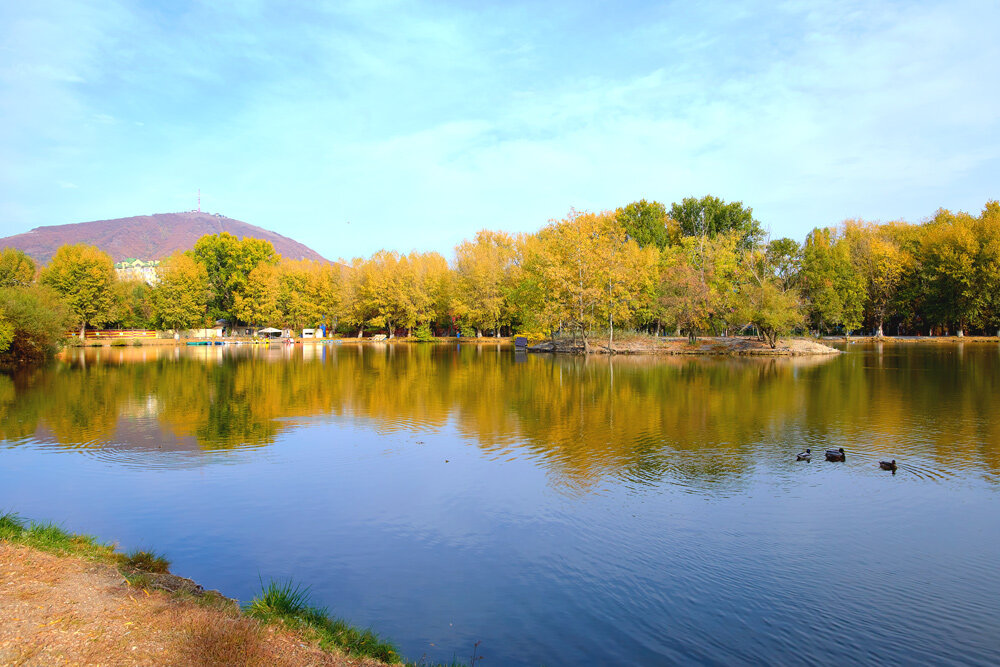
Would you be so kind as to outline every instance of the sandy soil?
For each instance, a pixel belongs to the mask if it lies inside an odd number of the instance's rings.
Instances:
[[[296,634],[240,616],[232,607],[208,606],[161,591],[130,587],[115,568],[73,557],[63,557],[0,542],[0,666],[19,665],[348,665],[374,667],[383,663],[335,656],[303,642]]]
[[[840,354],[839,350],[810,339],[792,338],[779,340],[775,349],[755,338],[735,337],[700,337],[695,345],[689,344],[686,338],[668,338],[632,337],[615,341],[612,347],[614,354],[706,355],[733,356],[803,356]],[[574,347],[561,341],[554,350],[549,342],[533,346],[530,350],[540,352],[583,353],[581,345]],[[608,353],[606,340],[594,339],[590,341],[591,353]]]

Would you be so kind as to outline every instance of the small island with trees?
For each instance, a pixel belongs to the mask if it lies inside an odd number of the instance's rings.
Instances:
[[[231,332],[275,325],[294,330],[323,326],[330,335],[362,339],[368,334],[426,342],[441,337],[526,337],[541,350],[590,353],[740,354],[824,354],[837,352],[815,338],[859,333],[928,336],[1000,335],[1000,203],[989,201],[979,215],[941,210],[922,223],[846,221],[835,227],[813,229],[802,244],[787,238],[768,240],[749,206],[707,195],[667,205],[641,200],[611,211],[570,213],[530,234],[483,230],[457,246],[451,262],[437,252],[378,251],[369,257],[333,262],[283,259],[268,241],[224,233],[202,236],[192,248],[161,260],[153,283],[119,278],[107,253],[86,244],[65,245],[40,269],[28,255],[11,247],[0,250],[0,363],[7,366],[42,360],[63,344],[67,331],[85,332],[88,327],[153,328],[172,333],[222,324]]]

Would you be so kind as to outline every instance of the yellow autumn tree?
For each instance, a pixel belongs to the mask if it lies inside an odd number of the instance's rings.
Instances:
[[[52,288],[62,296],[79,326],[82,340],[87,325],[100,326],[106,322],[114,307],[116,275],[111,257],[94,246],[83,244],[59,246],[49,265],[41,272],[41,282]]]
[[[495,336],[500,337],[501,326],[511,324],[511,309],[509,297],[511,282],[509,278],[514,254],[514,239],[506,233],[483,230],[477,233],[474,241],[466,241],[456,247],[455,274],[456,289],[455,300],[455,310],[462,320],[476,329],[479,336],[485,328],[493,330]]]
[[[206,269],[188,253],[178,253],[163,260],[157,268],[158,282],[152,293],[153,317],[159,326],[169,329],[188,329],[203,325],[207,319],[207,308],[210,297],[208,277]]]
[[[883,326],[887,316],[891,314],[891,308],[896,291],[906,272],[912,264],[912,258],[902,249],[886,226],[864,222],[859,220],[848,220],[843,225],[843,234],[850,247],[852,264],[867,285],[867,309],[872,317],[876,337],[883,337]]]
[[[242,289],[234,294],[233,314],[241,321],[246,322],[254,326],[269,325],[275,323],[280,314],[279,307],[280,281],[279,270],[275,265],[265,262],[260,262],[247,276]]]

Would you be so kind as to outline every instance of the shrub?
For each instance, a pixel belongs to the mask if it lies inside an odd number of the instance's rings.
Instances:
[[[435,340],[435,338],[431,330],[429,323],[424,323],[417,327],[414,333],[414,339],[418,342],[431,342]]]
[[[27,287],[12,287],[0,288],[0,323],[5,323],[11,334],[5,346],[0,339],[0,366],[15,366],[40,362],[51,356],[59,347],[63,334],[69,323],[68,310],[59,296],[51,288],[36,285]]]
[[[124,566],[131,569],[151,573],[164,573],[168,572],[170,562],[163,556],[154,552],[137,549],[121,556],[121,561]]]
[[[539,331],[522,331],[515,334],[515,337],[523,337],[527,339],[530,346],[549,339],[549,335]]]

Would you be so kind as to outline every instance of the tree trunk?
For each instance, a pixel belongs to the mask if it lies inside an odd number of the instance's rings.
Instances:
[[[876,331],[875,336],[877,338],[882,338],[884,337],[883,330],[883,323],[880,319],[878,322]]]
[[[81,325],[80,334],[80,338],[81,342],[85,341],[85,336],[86,322],[84,321]]]
[[[357,338],[360,339],[363,337],[363,328],[359,328],[357,335]]]
[[[960,338],[965,336],[964,335],[964,328],[960,326],[958,328],[956,332],[956,336]]]
[[[611,354],[613,349],[612,347],[613,341],[613,315],[609,309],[609,327],[608,350],[609,354]]]

